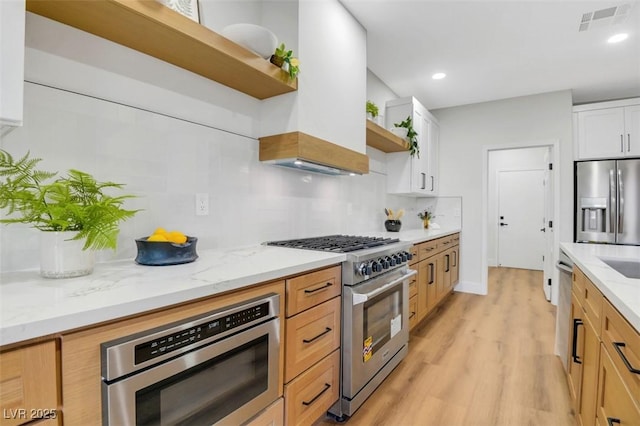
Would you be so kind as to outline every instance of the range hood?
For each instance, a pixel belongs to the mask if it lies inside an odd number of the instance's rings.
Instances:
[[[307,172],[312,172],[331,175],[340,175],[367,174],[369,170],[369,160],[368,156],[321,139],[301,132],[290,132],[260,138],[259,160],[263,162]]]

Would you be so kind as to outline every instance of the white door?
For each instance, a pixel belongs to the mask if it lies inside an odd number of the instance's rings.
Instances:
[[[543,256],[545,248],[544,232],[540,232],[544,225],[544,170],[519,170],[515,171],[500,171],[498,178],[498,195],[499,201],[498,218],[498,266],[537,270],[543,270]]]

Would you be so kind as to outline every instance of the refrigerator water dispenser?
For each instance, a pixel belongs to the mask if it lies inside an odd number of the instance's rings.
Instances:
[[[606,198],[580,198],[580,206],[582,214],[582,232],[606,232],[606,220],[607,202]]]

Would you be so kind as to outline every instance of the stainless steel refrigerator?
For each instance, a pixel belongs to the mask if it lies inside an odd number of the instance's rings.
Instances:
[[[640,159],[626,159],[622,160],[605,160],[576,162],[576,179],[575,202],[576,214],[575,221],[576,227],[575,238],[576,242],[591,242],[632,245],[640,245]]]

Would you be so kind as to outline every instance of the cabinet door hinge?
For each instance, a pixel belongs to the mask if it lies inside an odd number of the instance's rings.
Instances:
[[[548,286],[551,286],[552,284],[552,280],[550,277],[548,280]]]
[[[548,169],[551,170],[553,170],[553,163],[549,163],[548,165]]]
[[[549,221],[548,226],[548,228],[553,228],[553,221]]]

